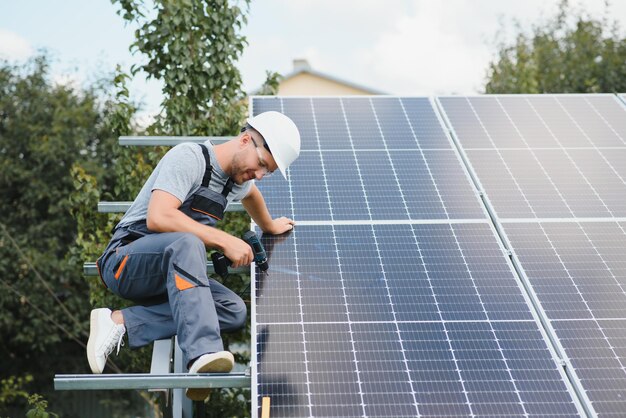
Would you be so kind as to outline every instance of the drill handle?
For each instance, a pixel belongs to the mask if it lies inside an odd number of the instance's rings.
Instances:
[[[231,260],[227,258],[223,253],[215,252],[211,254],[212,263],[213,263],[214,270],[221,278],[225,278],[228,274],[228,267],[232,264]]]

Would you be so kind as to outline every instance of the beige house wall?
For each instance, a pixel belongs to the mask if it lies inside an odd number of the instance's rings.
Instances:
[[[305,72],[301,73],[282,81],[279,85],[277,94],[283,96],[322,96],[345,95],[368,95],[372,93],[327,79],[322,78]]]

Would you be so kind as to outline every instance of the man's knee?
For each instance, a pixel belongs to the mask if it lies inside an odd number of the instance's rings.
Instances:
[[[184,232],[186,233],[177,233],[178,237],[173,243],[180,247],[189,249],[190,248],[200,248],[205,252],[205,245],[199,237],[192,233]]]
[[[247,321],[247,308],[244,302],[239,298],[231,300],[228,304],[223,305],[223,318],[224,322],[221,327],[225,331],[229,332],[238,330],[244,327]]]
[[[166,251],[170,252],[173,254],[195,254],[200,255],[204,260],[206,257],[206,248],[204,244],[200,238],[195,235],[191,233],[176,233],[176,238],[168,247]]]
[[[234,322],[237,329],[243,328],[245,325],[247,321],[247,308],[244,302],[240,299],[238,302],[238,309],[236,313],[234,315]]]

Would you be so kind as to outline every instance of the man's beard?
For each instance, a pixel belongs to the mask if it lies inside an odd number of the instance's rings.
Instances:
[[[239,152],[234,154],[231,163],[231,170],[230,177],[236,184],[241,185],[244,181],[243,176],[247,173],[242,167],[242,162],[241,152]]]

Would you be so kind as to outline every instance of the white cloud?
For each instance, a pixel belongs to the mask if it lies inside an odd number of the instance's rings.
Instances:
[[[263,38],[248,38],[249,44],[245,50],[237,64],[242,73],[245,91],[252,91],[260,88],[265,80],[265,71],[277,71],[283,73],[289,69],[288,64],[289,57],[285,53],[287,46],[283,38],[271,36]]]
[[[378,30],[392,24],[397,17],[404,15],[411,6],[411,2],[404,1],[356,0],[300,0],[296,1],[290,0],[278,0],[281,8],[285,8],[294,20],[301,22],[313,21],[321,23],[316,27],[320,33],[325,33],[328,28],[348,28],[352,31],[361,32],[369,32]]]
[[[429,2],[421,2],[414,15],[400,17],[392,29],[381,34],[371,48],[362,48],[356,52],[356,60],[361,64],[357,67],[370,69],[375,79],[368,83],[390,93],[405,94],[414,94],[471,93],[477,89],[484,75],[485,65],[489,58],[489,52],[485,44],[479,40],[477,35],[459,31],[459,25],[455,22],[459,8],[459,2]]]
[[[11,60],[25,60],[33,54],[33,49],[28,41],[13,32],[0,28],[0,58]]]

